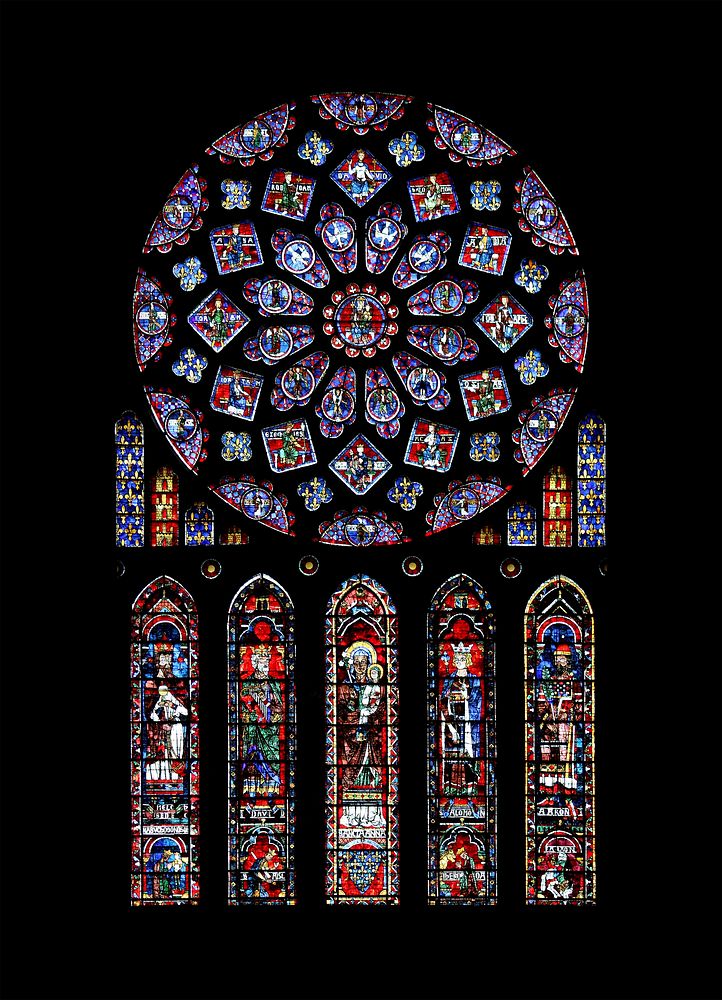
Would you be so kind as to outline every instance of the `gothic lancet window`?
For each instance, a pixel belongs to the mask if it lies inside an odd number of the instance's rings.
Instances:
[[[163,575],[146,586],[133,603],[131,635],[131,744],[132,859],[131,898],[133,905],[165,905],[195,903],[199,896],[198,836],[199,832],[198,621],[195,603],[187,590],[175,580]]]
[[[564,547],[572,545],[572,493],[571,482],[565,470],[559,466],[554,466],[545,474],[543,488],[544,493],[543,502],[543,542],[545,546],[558,546]]]
[[[433,597],[428,620],[428,795],[429,851],[428,890],[430,903],[496,903],[496,784],[495,681],[495,626],[491,606],[479,584],[462,574],[447,580]]]
[[[527,903],[588,904],[595,901],[595,873],[594,650],[594,622],[589,600],[576,583],[559,575],[545,582],[531,597],[525,614],[526,736],[527,784],[526,790],[527,834]]]
[[[228,886],[221,894],[231,904],[286,905],[306,902],[315,872],[317,899],[330,903],[393,904],[417,890],[433,905],[497,902],[497,762],[515,750],[496,746],[497,628],[508,632],[498,677],[515,675],[509,651],[538,606],[535,596],[525,622],[517,577],[530,593],[585,548],[599,548],[605,541],[604,425],[589,411],[589,308],[584,256],[548,183],[485,123],[424,98],[373,91],[320,93],[284,100],[209,136],[169,182],[166,199],[145,223],[134,273],[128,359],[133,395],[119,405],[116,432],[116,542],[128,580],[190,579],[211,644],[227,641],[229,706],[203,703],[204,725],[214,734],[219,710],[228,729]],[[192,828],[156,834],[179,842],[138,849],[138,891],[153,902],[172,882],[141,873],[178,856],[189,865],[183,891],[196,888],[197,816],[218,809],[217,786],[198,810],[196,757],[188,757],[188,782],[160,803],[156,772],[179,774],[174,741],[159,742],[155,705],[179,718],[163,722],[189,752],[198,744],[190,677],[150,675],[140,697],[137,802],[143,805],[133,836],[150,836],[170,809],[194,818]],[[196,664],[197,625],[189,595],[177,583],[160,588],[179,608],[143,639],[154,658],[164,642]],[[398,745],[405,728],[424,736],[425,758],[405,760],[402,793],[428,810],[428,827],[400,831]],[[534,777],[545,790],[560,744],[529,719],[538,746]],[[411,694],[399,716],[397,655]],[[561,626],[555,619],[534,655],[548,654]],[[547,874],[534,899],[563,891]],[[534,878],[550,851],[535,839]],[[144,604],[133,611],[134,628],[143,630]],[[573,787],[559,778],[550,796]],[[546,813],[533,812],[540,838]],[[296,662],[296,639],[310,651]],[[567,644],[582,642],[568,623]],[[170,898],[184,901],[176,878]],[[428,633],[413,618],[428,615]]]
[[[190,546],[212,546],[214,541],[214,514],[210,507],[201,501],[190,507],[185,514],[185,545]]]
[[[177,474],[169,467],[163,466],[156,473],[153,479],[153,489],[151,495],[151,545],[161,547],[179,545],[179,495]]]
[[[578,544],[585,547],[597,547],[605,545],[606,539],[606,425],[597,414],[591,413],[579,423],[578,434]]]
[[[116,455],[116,546],[127,548],[142,547],[144,543],[144,431],[142,423],[134,413],[127,412],[116,422],[115,429]]]
[[[330,599],[326,623],[326,703],[327,737],[326,783],[326,845],[327,857],[326,898],[329,903],[398,903],[398,836],[397,793],[398,789],[396,619],[395,608],[383,586],[361,573],[346,581]]]
[[[507,515],[507,544],[517,546],[531,546],[537,544],[537,516],[535,507],[528,503],[521,501],[510,506]]]
[[[229,903],[295,903],[294,833],[295,829],[294,797],[295,779],[295,658],[294,611],[288,594],[272,579],[260,574],[242,586],[231,604],[228,625],[228,707]]]

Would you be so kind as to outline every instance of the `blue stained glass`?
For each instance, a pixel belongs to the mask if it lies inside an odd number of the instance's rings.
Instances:
[[[606,431],[605,424],[597,414],[592,413],[587,415],[579,424],[578,433],[578,496],[577,501],[578,541],[579,547],[600,547],[606,545]]]
[[[116,455],[116,546],[128,548],[142,547],[144,543],[144,499],[143,495],[144,473],[144,431],[142,423],[134,413],[127,412],[116,422],[115,429]]]
[[[214,543],[214,516],[212,510],[206,505],[202,503],[197,503],[186,512],[185,519],[185,543],[189,546],[208,546]]]
[[[507,532],[508,544],[524,546],[535,545],[537,541],[536,516],[536,511],[534,507],[524,502],[519,502],[509,507],[507,518]]]

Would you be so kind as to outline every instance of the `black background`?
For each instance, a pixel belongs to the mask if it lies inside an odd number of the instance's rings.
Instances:
[[[5,996],[12,998],[236,997],[576,997],[703,998],[720,996],[718,705],[719,449],[719,4],[689,3],[241,4],[233,3],[3,4],[3,562],[4,710],[3,872]],[[402,803],[402,904],[391,910],[326,908],[309,873],[298,885],[305,901],[289,911],[228,910],[223,901],[225,742],[221,726],[204,730],[203,759],[219,761],[218,773],[204,772],[203,879],[209,893],[198,908],[131,910],[127,905],[127,751],[127,601],[148,579],[138,560],[114,580],[112,424],[132,390],[123,383],[130,297],[141,242],[169,189],[206,142],[253,114],[295,95],[348,88],[430,94],[439,103],[477,116],[531,161],[564,208],[595,284],[589,371],[609,428],[610,576],[602,578],[590,553],[566,553],[565,571],[585,586],[598,616],[598,814],[599,898],[596,907],[526,908],[516,858],[521,858],[520,682],[499,672],[499,742],[506,761],[500,776],[500,904],[487,910],[428,909],[407,876],[424,860],[412,845],[423,827],[422,791],[409,788]],[[298,711],[320,717],[319,624],[329,590],[359,568],[381,580],[398,600],[402,664],[423,664],[418,627],[430,595],[449,573],[464,569],[483,583],[499,615],[498,663],[517,663],[514,633],[528,595],[551,571],[543,553],[523,553],[520,578],[503,581],[497,567],[505,548],[473,552],[453,541],[424,551],[425,574],[408,581],[385,552],[319,551],[323,571],[309,583],[295,569],[303,544],[262,547],[219,553],[225,573],[207,582],[186,552],[169,553],[164,569],[190,587],[209,623],[203,662],[203,703],[220,703],[224,686],[223,615],[238,584],[263,567],[289,588],[300,620],[298,661],[308,680]],[[308,803],[299,848],[309,872],[320,859],[320,791],[313,766],[299,767],[299,800]],[[422,731],[403,731],[401,760],[413,760],[423,747]],[[308,732],[300,747],[301,763],[321,760],[320,739]],[[420,717],[421,697],[409,683],[402,696],[407,717]]]

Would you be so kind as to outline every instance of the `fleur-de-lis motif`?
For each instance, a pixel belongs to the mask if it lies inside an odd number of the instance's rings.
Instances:
[[[418,144],[418,136],[413,131],[405,131],[400,138],[391,140],[388,145],[389,150],[395,157],[397,165],[401,167],[405,167],[424,159],[425,151],[423,147]]]
[[[499,447],[500,437],[498,433],[494,432],[483,433],[479,432],[472,433],[470,441],[470,458],[475,462],[485,461],[496,462],[500,457],[500,451]]]
[[[470,189],[472,194],[471,207],[479,211],[484,210],[495,211],[499,209],[501,205],[501,200],[499,196],[501,189],[501,183],[495,180],[483,181],[476,180],[471,184]]]
[[[200,260],[196,257],[189,257],[184,261],[176,264],[173,268],[173,275],[178,278],[182,289],[186,291],[192,291],[200,284],[204,283],[208,277],[206,271],[202,268]]]
[[[250,197],[251,185],[249,181],[243,180],[235,181],[231,179],[226,179],[221,182],[221,191],[225,194],[225,198],[221,203],[223,209],[229,210],[236,208],[247,210],[251,204]]]
[[[185,377],[189,383],[196,383],[201,380],[202,374],[208,363],[206,358],[197,354],[193,348],[186,348],[181,353],[178,359],[173,363],[172,368],[173,373],[180,377]]]
[[[542,284],[549,276],[549,271],[547,267],[529,258],[524,258],[521,262],[520,270],[515,273],[514,278],[515,283],[531,294],[537,293],[541,290]]]
[[[515,370],[519,372],[521,381],[524,385],[533,385],[537,379],[545,376],[549,370],[548,364],[542,360],[540,351],[531,348],[525,355],[522,355],[515,359],[514,364]]]
[[[251,439],[250,434],[243,432],[225,432],[221,437],[222,446],[221,453],[221,457],[226,461],[231,461],[235,460],[244,461],[248,461],[252,458]]]
[[[408,477],[404,476],[396,479],[393,487],[388,490],[387,496],[391,502],[398,503],[406,512],[415,509],[417,498],[422,495],[423,489],[421,484],[411,480]]]
[[[309,481],[300,483],[297,489],[298,495],[303,499],[305,507],[310,511],[314,511],[318,510],[322,503],[327,503],[332,500],[333,494],[322,477],[315,476]]]
[[[333,150],[333,145],[330,141],[323,138],[318,131],[313,130],[307,132],[304,138],[304,141],[298,149],[298,154],[301,159],[307,160],[312,164],[316,166],[322,165],[326,162],[326,158]]]

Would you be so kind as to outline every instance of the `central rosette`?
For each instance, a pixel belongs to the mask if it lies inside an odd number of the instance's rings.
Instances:
[[[344,349],[349,357],[363,356],[369,358],[373,357],[378,349],[386,349],[390,344],[390,339],[399,329],[394,319],[398,314],[398,307],[389,304],[391,298],[387,292],[379,292],[374,284],[359,285],[351,282],[344,291],[335,291],[332,296],[332,305],[324,308],[324,317],[330,322],[324,323],[324,332],[331,336],[331,345],[338,349]]]

